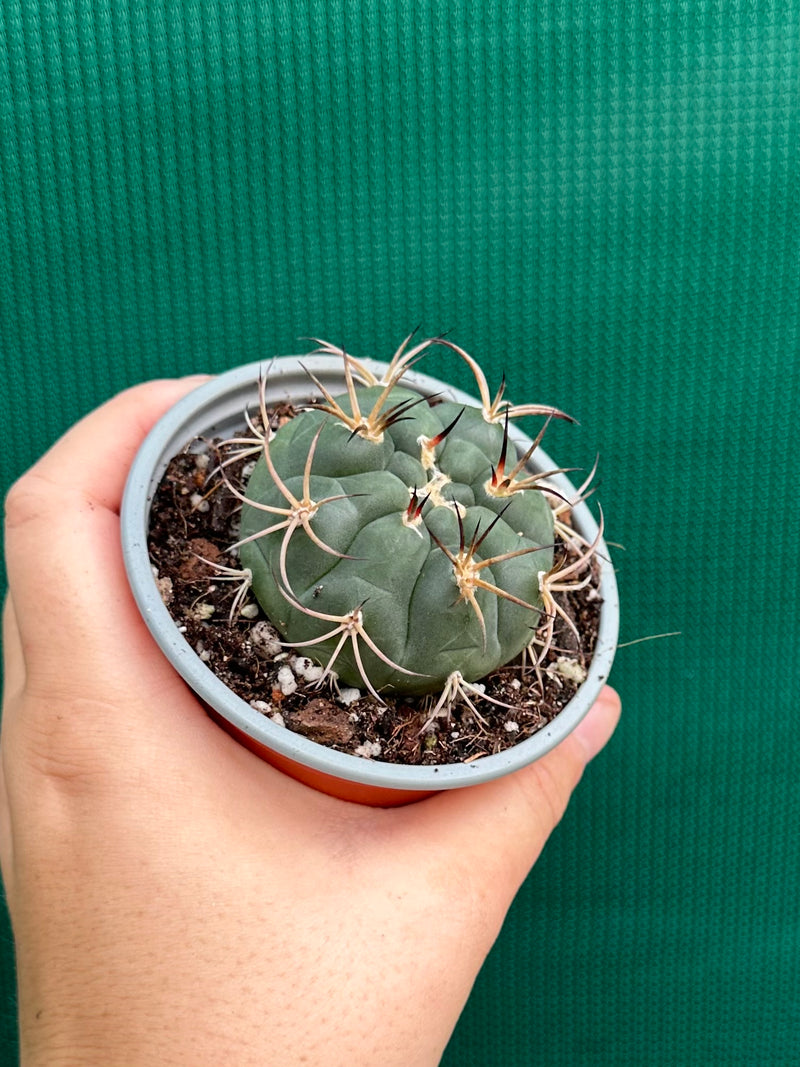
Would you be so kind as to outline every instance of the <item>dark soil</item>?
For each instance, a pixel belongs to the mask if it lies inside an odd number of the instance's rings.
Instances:
[[[366,691],[338,690],[327,680],[319,687],[314,679],[315,664],[283,645],[251,595],[229,619],[239,584],[211,565],[237,569],[237,558],[227,550],[237,539],[240,503],[215,469],[235,452],[235,446],[197,441],[173,459],[157,491],[151,511],[150,554],[163,599],[188,642],[215,673],[244,700],[279,724],[338,750],[391,763],[434,764],[465,762],[500,751],[535,733],[556,716],[574,694],[594,648],[601,602],[593,582],[583,589],[558,596],[581,636],[581,648],[570,628],[558,620],[552,649],[538,669],[522,659],[484,678],[485,693],[511,707],[501,707],[469,691],[470,704],[458,697],[431,719],[438,695],[411,698],[386,696],[382,705]],[[254,456],[228,463],[224,471],[233,485],[240,485]],[[293,413],[284,406],[269,413],[273,427]]]

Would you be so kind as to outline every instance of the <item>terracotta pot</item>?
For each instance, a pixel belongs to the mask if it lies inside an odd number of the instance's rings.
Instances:
[[[605,542],[598,544],[602,603],[597,643],[585,682],[556,718],[537,733],[502,752],[465,763],[430,766],[397,765],[337,752],[272,722],[231,691],[199,657],[183,637],[160,596],[148,556],[147,539],[151,501],[170,460],[196,437],[228,437],[241,428],[244,410],[255,403],[258,374],[268,367],[267,402],[294,399],[307,400],[313,392],[305,367],[335,394],[344,390],[342,360],[328,356],[279,357],[268,364],[247,364],[208,381],[181,400],[157,423],[140,448],[129,473],[121,511],[123,551],[132,592],[145,621],[164,654],[207,707],[209,714],[241,743],[284,772],[320,790],[350,801],[387,806],[405,803],[435,792],[477,784],[509,773],[540,758],[569,734],[586,714],[608,677],[617,642],[619,609],[615,576]],[[403,381],[426,395],[444,394],[460,403],[476,405],[475,399],[432,377],[409,370]],[[599,530],[585,503],[573,508],[573,524],[589,542]],[[528,464],[533,471],[551,470],[558,465],[539,449]],[[551,480],[566,497],[574,497],[576,490],[563,475]],[[508,430],[518,447],[525,450],[531,441],[514,426]],[[386,365],[362,360],[379,377]]]

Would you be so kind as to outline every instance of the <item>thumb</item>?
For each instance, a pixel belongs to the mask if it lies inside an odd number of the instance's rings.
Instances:
[[[411,822],[407,829],[415,835],[424,834],[429,847],[439,848],[456,863],[466,860],[471,872],[470,880],[485,901],[491,900],[500,910],[497,917],[501,921],[516,892],[541,852],[549,836],[562,817],[572,793],[589,761],[601,750],[613,734],[621,712],[620,698],[614,690],[606,686],[591,709],[575,730],[550,752],[530,765],[503,778],[477,786],[443,793],[419,804],[403,809]]]

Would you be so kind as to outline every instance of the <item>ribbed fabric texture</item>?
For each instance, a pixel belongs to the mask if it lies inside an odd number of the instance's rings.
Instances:
[[[540,0],[325,0],[4,0],[0,7],[0,399],[2,489],[73,419],[125,384],[151,376],[209,370],[305,348],[302,337],[322,335],[362,355],[387,356],[410,328],[446,331],[508,381],[508,394],[566,406],[582,424],[548,430],[547,449],[566,465],[600,463],[600,494],[619,572],[625,641],[678,629],[682,636],[622,648],[612,678],[626,699],[625,720],[609,749],[589,771],[567,816],[519,896],[445,1056],[447,1067],[692,1067],[783,1067],[796,1062],[800,1007],[800,850],[798,596],[800,525],[796,497],[800,377],[800,5],[788,0]],[[470,388],[464,368],[442,353],[428,367]],[[7,997],[5,1057],[14,1060],[13,1010]],[[12,989],[11,950],[5,951],[5,982]]]

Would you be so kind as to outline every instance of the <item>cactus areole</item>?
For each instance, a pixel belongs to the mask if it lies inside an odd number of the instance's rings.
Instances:
[[[251,570],[253,592],[287,644],[315,659],[343,683],[379,694],[421,694],[442,689],[455,672],[470,683],[514,659],[529,645],[542,621],[542,579],[553,567],[554,519],[546,485],[525,466],[533,449],[520,458],[508,436],[508,420],[519,415],[559,416],[563,413],[537,405],[513,406],[502,400],[502,391],[491,401],[484,376],[472,358],[446,340],[436,339],[466,359],[476,376],[483,405],[468,408],[442,397],[425,398],[402,382],[403,373],[432,342],[400,349],[380,382],[359,362],[342,352],[344,390],[336,397],[316,382],[323,399],[299,411],[272,435],[264,433],[262,453],[244,491],[239,553],[242,565]]]

